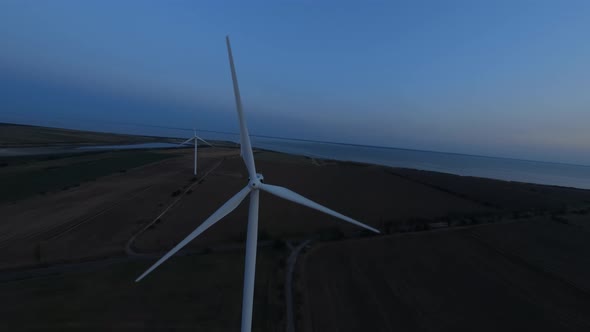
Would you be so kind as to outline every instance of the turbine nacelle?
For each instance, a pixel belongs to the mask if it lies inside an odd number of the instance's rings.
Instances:
[[[259,190],[264,182],[264,176],[262,175],[263,174],[257,173],[255,178],[250,180],[247,186],[254,190]]]

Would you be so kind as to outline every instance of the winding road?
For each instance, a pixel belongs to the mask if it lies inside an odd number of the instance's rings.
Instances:
[[[285,286],[285,295],[287,319],[286,320],[286,332],[295,332],[295,327],[294,318],[295,314],[293,304],[293,279],[295,267],[298,256],[303,249],[313,240],[311,239],[307,239],[295,247],[291,246],[289,242],[288,243],[289,248],[292,250],[288,258],[287,262],[287,266]]]

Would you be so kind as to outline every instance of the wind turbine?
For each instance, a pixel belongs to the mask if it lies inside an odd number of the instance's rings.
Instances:
[[[210,146],[213,147],[212,145],[203,139],[198,136],[197,137],[196,130],[194,130],[194,136],[185,141],[179,144],[179,145],[183,145],[187,144],[191,141],[194,140],[194,174],[196,177],[197,173],[197,152],[198,140],[200,140]]]
[[[231,198],[184,239],[168,252],[138,278],[135,280],[138,282],[207,229],[234,210],[246,197],[250,195],[246,245],[243,296],[242,309],[241,332],[251,332],[252,319],[256,256],[257,248],[259,197],[260,190],[264,191],[279,197],[311,208],[333,216],[376,233],[381,233],[376,229],[371,227],[314,202],[286,188],[264,183],[264,177],[256,172],[252,148],[245,119],[243,115],[242,106],[234,63],[228,35],[226,41],[240,128],[240,136],[241,154],[248,172],[249,180],[248,185]]]

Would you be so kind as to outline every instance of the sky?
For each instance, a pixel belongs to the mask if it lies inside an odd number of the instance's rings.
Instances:
[[[230,34],[248,126],[254,134],[560,162],[590,165],[590,42],[590,1],[501,1],[262,1],[25,1],[4,0],[0,2],[0,121],[36,124],[74,128],[162,135],[162,128],[121,125],[131,123],[237,132],[238,127],[224,37]],[[187,137],[187,132],[164,133]]]

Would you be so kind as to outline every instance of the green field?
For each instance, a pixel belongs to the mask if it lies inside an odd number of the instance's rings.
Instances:
[[[122,151],[58,156],[2,158],[0,162],[4,167],[0,167],[0,202],[15,201],[35,195],[62,190],[77,186],[84,182],[91,181],[103,176],[118,172],[124,172],[129,169],[172,157],[174,155],[149,151],[133,150],[135,151]]]
[[[141,136],[96,132],[36,126],[0,123],[0,147],[14,147],[37,146],[62,145],[86,145],[121,144],[155,142],[161,142],[167,140],[161,137]]]

